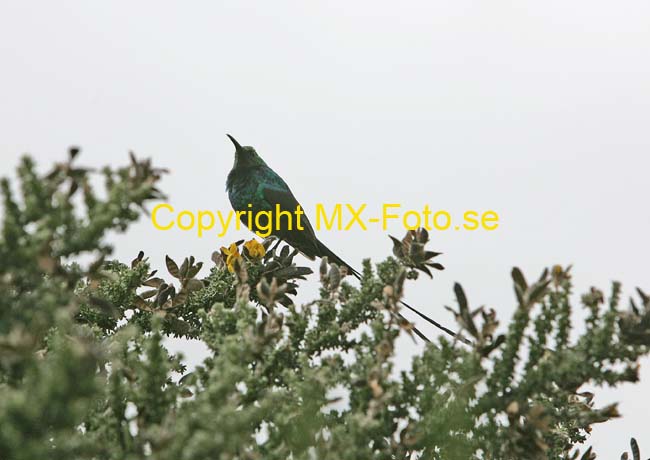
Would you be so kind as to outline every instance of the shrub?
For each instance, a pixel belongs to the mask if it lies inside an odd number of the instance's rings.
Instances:
[[[126,168],[103,168],[104,192],[101,199],[91,186],[92,170],[76,166],[77,149],[71,149],[68,160],[40,178],[30,157],[23,159],[18,169],[21,197],[17,200],[7,179],[1,182],[4,214],[0,239],[0,459],[79,458],[114,459],[314,459],[497,459],[594,458],[590,448],[580,455],[577,446],[587,440],[592,425],[618,416],[616,406],[595,407],[588,384],[616,385],[638,380],[638,358],[648,353],[650,342],[650,297],[640,290],[628,309],[621,309],[621,285],[615,282],[607,295],[594,287],[581,298],[589,312],[583,333],[572,340],[571,269],[556,266],[529,282],[517,267],[511,271],[518,306],[508,326],[500,329],[495,311],[471,305],[461,285],[455,284],[456,307],[451,310],[460,330],[460,337],[439,337],[414,358],[409,372],[395,372],[395,341],[399,334],[412,334],[411,325],[398,314],[404,283],[417,278],[424,265],[412,255],[425,254],[426,232],[411,233],[396,243],[395,255],[374,266],[366,259],[359,288],[348,283],[336,265],[320,264],[320,297],[307,305],[295,306],[291,299],[311,269],[296,265],[296,252],[286,246],[270,251],[270,241],[227,244],[213,255],[208,276],[197,276],[203,264],[188,256],[180,265],[166,256],[167,275],[158,276],[142,252],[129,264],[108,259],[112,249],[104,240],[108,230],[123,231],[142,214],[147,201],[163,197],[156,186],[164,171],[134,157]],[[200,339],[209,347],[210,355],[197,369],[186,369],[180,356],[170,356],[163,344],[166,336]],[[631,442],[633,457],[640,458],[635,441]]]

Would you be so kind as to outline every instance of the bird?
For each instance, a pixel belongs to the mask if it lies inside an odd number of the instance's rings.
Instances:
[[[226,188],[231,205],[244,225],[254,232],[270,228],[271,234],[278,238],[276,245],[284,241],[310,259],[327,257],[327,260],[347,269],[348,273],[361,280],[361,274],[319,240],[307,216],[301,215],[302,230],[298,229],[295,221],[289,226],[289,213],[294,213],[299,204],[287,183],[262,159],[252,146],[242,146],[232,135],[226,134],[235,147],[235,157],[234,164],[227,177]],[[268,226],[268,214],[262,215],[260,221],[253,217],[262,211],[274,213],[279,210],[288,212],[278,225]],[[454,337],[458,338],[458,335],[404,302],[400,301],[402,305],[410,309],[421,317]],[[430,341],[422,332],[413,326],[413,332],[426,342]],[[405,319],[400,313],[400,318]]]
[[[278,208],[289,213],[294,213],[300,205],[287,184],[274,170],[270,168],[251,146],[241,146],[234,137],[228,134],[229,138],[235,146],[235,162],[227,178],[226,187],[231,205],[235,211],[239,211],[240,221],[253,232],[268,228],[268,217],[262,215],[259,222],[250,216],[255,216],[261,211],[265,211],[275,213]],[[350,274],[360,279],[360,273],[337,255],[318,239],[307,215],[301,215],[300,223],[304,230],[298,230],[296,220],[289,226],[289,217],[285,216],[280,219],[280,225],[271,225],[271,233],[278,238],[278,242],[285,241],[311,260],[317,257],[321,258],[326,256],[329,261],[347,269]]]

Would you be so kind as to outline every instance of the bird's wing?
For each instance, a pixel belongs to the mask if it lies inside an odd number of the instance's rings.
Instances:
[[[302,230],[297,230],[297,218],[295,212],[299,204],[289,189],[282,189],[268,185],[264,185],[261,190],[264,197],[271,206],[274,214],[278,205],[281,211],[288,211],[291,215],[292,223],[290,228],[286,218],[281,218],[280,229],[275,228],[273,234],[279,237],[304,254],[304,255],[313,260],[314,256],[320,256],[319,251],[318,240],[310,223],[301,206],[303,212],[300,216],[300,223]]]
[[[276,211],[276,206],[279,205],[281,210],[290,212],[293,216],[299,205],[304,213],[304,210],[290,190],[284,190],[273,186],[265,185],[262,189],[263,196],[272,207],[272,211]],[[309,234],[315,235],[314,231],[306,215],[302,213],[300,220],[301,224]]]
[[[320,258],[327,256],[329,261],[348,268],[349,273],[360,279],[361,274],[335,254],[326,246],[318,240],[312,227],[306,215],[304,213],[301,217],[301,224],[304,229],[303,231],[283,232],[278,232],[279,236],[312,260],[315,256]],[[262,193],[267,202],[273,207],[272,211],[276,212],[276,205],[280,205],[280,210],[294,213],[299,204],[294,196],[289,189],[282,189],[272,186],[263,186]],[[286,220],[283,220],[281,225],[286,225]]]

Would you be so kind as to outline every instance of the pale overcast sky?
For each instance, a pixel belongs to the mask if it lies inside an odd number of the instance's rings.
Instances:
[[[608,291],[611,280],[622,280],[627,295],[638,285],[650,291],[648,184],[650,165],[650,2],[559,1],[479,2],[475,1],[167,2],[0,1],[0,155],[0,175],[11,174],[21,153],[30,152],[45,166],[64,157],[68,145],[82,145],[81,162],[93,165],[125,163],[129,149],[173,170],[162,185],[175,208],[229,210],[224,181],[233,161],[233,148],[224,133],[232,133],[243,145],[252,145],[284,177],[309,214],[317,203],[368,203],[367,217],[378,215],[383,202],[401,203],[404,207],[442,209],[458,214],[467,209],[497,211],[501,226],[493,232],[434,232],[431,247],[441,252],[446,271],[407,286],[407,300],[450,324],[452,320],[442,305],[453,303],[452,284],[460,280],[473,304],[494,307],[506,324],[515,306],[509,272],[517,264],[531,279],[552,263],[573,264],[578,294],[595,285]],[[650,360],[643,361],[641,384],[599,393],[598,404],[620,401],[623,418],[595,429],[591,441],[602,458],[618,458],[630,435],[638,437],[646,456],[650,449],[647,415],[650,411]],[[190,254],[207,262],[215,248],[249,234],[242,230],[221,238],[153,229],[150,221],[141,221],[125,236],[115,236],[116,257],[128,261],[142,248],[161,269],[165,252],[178,259]],[[396,221],[387,233],[376,227],[342,233],[321,232],[321,238],[350,263],[358,267],[363,257],[381,260],[392,250],[387,234],[403,235]],[[399,352],[400,365],[405,367],[419,346],[402,339]],[[203,358],[199,345],[175,343],[194,363]],[[303,283],[304,300],[317,293],[317,277]],[[418,320],[417,324],[431,336],[437,332]]]

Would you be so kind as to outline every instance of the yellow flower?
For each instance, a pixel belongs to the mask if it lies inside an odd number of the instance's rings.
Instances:
[[[221,247],[221,253],[225,260],[227,268],[228,268],[229,272],[234,273],[234,264],[236,259],[242,259],[238,249],[237,245],[233,242],[228,248],[225,247]]]
[[[260,259],[265,255],[266,251],[263,245],[256,240],[252,239],[244,243],[244,247],[247,251],[247,254],[253,259]]]
[[[232,255],[239,255],[239,251],[237,246],[236,243],[232,243],[228,248],[224,247],[220,248],[222,255],[227,258],[228,257]]]
[[[234,273],[235,269],[234,264],[236,260],[239,260],[241,264],[242,259],[240,255],[235,255],[237,256],[229,256],[226,262],[229,272]]]

